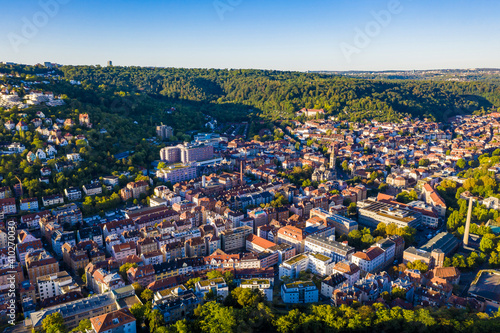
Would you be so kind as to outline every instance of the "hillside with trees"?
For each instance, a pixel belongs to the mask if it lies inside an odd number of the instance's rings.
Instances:
[[[105,91],[109,89],[147,93],[157,98],[163,97],[169,99],[202,102],[200,106],[215,117],[223,116],[228,106],[233,111],[233,115],[224,115],[234,119],[257,114],[276,119],[294,117],[296,111],[302,108],[322,108],[329,114],[338,115],[343,119],[354,121],[365,118],[392,121],[398,121],[401,115],[426,116],[440,120],[445,120],[451,116],[489,109],[500,106],[500,90],[498,84],[483,82],[428,81],[394,80],[371,80],[309,73],[254,70],[183,69],[167,68],[114,67],[65,66],[60,69],[66,79],[82,81],[86,85],[91,85],[99,91]]]

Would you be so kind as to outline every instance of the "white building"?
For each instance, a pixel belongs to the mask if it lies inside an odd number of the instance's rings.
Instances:
[[[66,271],[61,271],[56,273],[39,277],[37,279],[38,294],[42,302],[44,299],[53,297],[68,293],[73,291],[77,291],[81,292],[81,288]]]
[[[345,260],[349,260],[352,254],[355,253],[355,249],[347,244],[336,242],[332,236],[328,238],[320,236],[314,235],[310,235],[312,236],[307,236],[304,242],[304,249],[305,251],[318,253],[332,258],[334,262]]]
[[[309,303],[318,302],[319,293],[317,288],[312,281],[298,281],[291,283],[287,284],[283,284],[281,290],[281,296],[284,303]]]
[[[263,293],[266,298],[266,300],[271,302],[273,299],[273,288],[272,283],[270,279],[259,279],[255,278],[255,279],[246,280],[242,280],[240,286],[242,288],[258,289]]]
[[[331,298],[333,291],[339,288],[345,283],[347,282],[347,281],[346,277],[339,273],[334,273],[323,280],[321,284],[321,295],[327,298]]]
[[[353,286],[360,278],[360,269],[357,265],[346,260],[346,261],[337,262],[333,268],[332,269],[332,274],[340,273],[341,274],[345,277],[346,277],[347,281],[346,281],[349,286]]]
[[[282,263],[279,267],[279,276],[281,280],[285,276],[294,279],[298,277],[300,272],[303,271],[310,270],[312,273],[324,276],[325,275],[330,275],[332,271],[334,264],[332,258],[326,256],[318,253],[306,252],[293,257],[289,259]]]
[[[208,293],[211,290],[218,296],[222,297],[223,299],[228,296],[229,291],[228,286],[224,279],[222,278],[217,278],[213,279],[205,280],[197,282],[195,286],[196,290],[196,292],[204,294]]]
[[[357,252],[352,255],[351,261],[357,265],[362,271],[366,272],[373,273],[379,270],[384,266],[385,260],[384,252],[380,247],[373,246],[363,252]]]

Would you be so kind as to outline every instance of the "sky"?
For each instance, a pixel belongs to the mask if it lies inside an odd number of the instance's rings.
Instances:
[[[42,63],[46,61],[70,65],[105,65],[110,59],[115,66],[147,66],[203,68],[247,68],[304,71],[311,70],[405,70],[459,68],[500,68],[500,0],[246,0],[0,0],[0,61],[30,64]]]

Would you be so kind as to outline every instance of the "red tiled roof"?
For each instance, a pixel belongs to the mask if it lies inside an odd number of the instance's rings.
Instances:
[[[257,246],[267,249],[271,247],[276,246],[276,244],[272,242],[253,234],[252,234],[247,237],[247,241],[249,241]]]
[[[128,309],[121,309],[108,313],[104,314],[100,316],[94,317],[90,319],[92,325],[96,332],[97,333],[101,333],[109,330],[113,330],[126,324],[131,323],[137,321],[132,315]]]

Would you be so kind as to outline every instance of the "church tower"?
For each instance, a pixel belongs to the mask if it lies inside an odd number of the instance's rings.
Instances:
[[[330,157],[330,164],[329,162],[330,169],[335,169],[336,161],[336,153],[335,148],[336,147],[332,146],[332,149]]]

